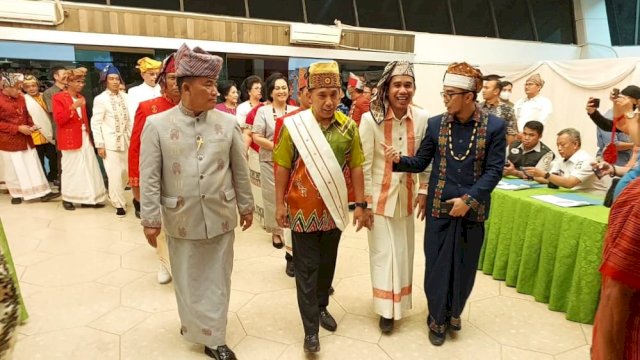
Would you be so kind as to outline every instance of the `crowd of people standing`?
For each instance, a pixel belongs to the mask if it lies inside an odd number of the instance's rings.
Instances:
[[[203,345],[205,354],[216,359],[236,359],[225,341],[236,225],[245,231],[256,221],[270,234],[273,247],[285,250],[285,274],[295,278],[299,308],[304,330],[304,351],[320,351],[319,326],[334,332],[338,325],[328,310],[341,234],[349,223],[368,230],[373,301],[382,333],[390,334],[413,304],[414,219],[427,222],[424,237],[426,262],[424,288],[428,303],[426,325],[432,345],[442,346],[449,332],[462,330],[461,315],[472,289],[491,205],[491,193],[503,176],[515,176],[555,186],[605,194],[614,176],[623,176],[613,188],[615,195],[603,266],[603,303],[597,315],[593,357],[601,358],[610,352],[638,356],[638,311],[625,311],[624,320],[634,324],[623,341],[611,338],[610,331],[621,324],[620,312],[638,302],[638,237],[640,222],[619,220],[623,213],[637,213],[638,165],[620,166],[597,159],[581,149],[580,131],[570,128],[560,131],[557,142],[559,158],[540,139],[553,108],[550,100],[539,94],[545,83],[537,73],[525,82],[526,97],[513,104],[508,101],[512,85],[496,75],[483,76],[479,69],[463,62],[449,65],[444,75],[442,96],[446,111],[433,117],[413,102],[417,79],[411,62],[391,61],[375,83],[366,84],[362,77],[351,75],[345,91],[339,66],[335,61],[317,62],[298,71],[296,102],[287,76],[276,72],[263,81],[255,74],[239,84],[219,81],[222,58],[185,45],[161,62],[145,57],[137,62],[143,83],[125,92],[120,71],[111,63],[97,65],[104,91],[93,99],[92,117],[88,118],[85,98],[81,95],[87,73],[86,68],[52,68],[55,84],[41,95],[37,80],[17,73],[0,74],[0,170],[14,204],[33,199],[48,201],[61,196],[64,210],[75,211],[75,205],[97,208],[109,199],[118,217],[126,216],[128,186],[132,191],[134,209],[149,243],[159,251],[158,283],[174,282],[182,335],[188,340]],[[637,106],[640,88],[631,86],[612,97],[614,124],[636,146],[640,145]],[[590,100],[586,109],[595,122],[603,123]],[[104,166],[107,182],[103,178],[98,157]],[[352,100],[349,108],[342,102],[345,96]],[[477,103],[480,92],[485,102]]]

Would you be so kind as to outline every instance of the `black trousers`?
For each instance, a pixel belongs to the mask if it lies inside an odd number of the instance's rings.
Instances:
[[[294,264],[298,304],[306,336],[319,333],[319,315],[320,307],[326,307],[329,303],[329,290],[334,276],[339,242],[342,231],[336,228],[332,230],[307,233],[292,232],[292,243],[295,256]]]
[[[476,222],[461,218],[435,218],[428,216],[424,247],[426,259],[426,270],[424,282],[424,288],[428,302],[429,313],[436,325],[444,325],[448,317],[460,317],[473,288],[481,249],[484,239],[484,222]]]
[[[51,182],[58,179],[59,174],[58,167],[59,162],[58,158],[58,154],[55,145],[48,143],[46,144],[36,145],[36,150],[38,154],[43,170],[45,173],[48,181]],[[45,166],[45,156],[49,162],[49,173],[46,173]]]

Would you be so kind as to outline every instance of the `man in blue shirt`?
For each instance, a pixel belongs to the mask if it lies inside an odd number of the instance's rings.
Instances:
[[[401,156],[395,148],[385,146],[385,157],[394,162],[393,171],[420,173],[434,160],[428,188],[427,209],[432,209],[427,214],[427,222],[424,240],[426,268],[424,289],[428,300],[429,314],[427,321],[431,344],[438,346],[444,343],[447,330],[460,331],[461,327],[460,315],[473,288],[480,251],[484,240],[484,223],[489,213],[491,193],[500,180],[505,163],[506,135],[506,124],[504,120],[488,113],[476,105],[477,94],[483,87],[482,73],[466,63],[455,63],[450,65],[445,75],[442,95],[447,112],[429,119],[427,133],[414,157]]]

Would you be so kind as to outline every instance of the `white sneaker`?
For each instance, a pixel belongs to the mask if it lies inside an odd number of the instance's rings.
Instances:
[[[159,284],[166,284],[170,282],[171,282],[172,278],[170,274],[163,264],[161,262],[157,275],[157,280]]]

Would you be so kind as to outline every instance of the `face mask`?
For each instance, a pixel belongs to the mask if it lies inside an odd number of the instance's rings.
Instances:
[[[508,101],[511,95],[511,92],[507,91],[502,91],[500,94],[500,99],[505,100],[503,101]]]
[[[351,100],[351,97],[350,92],[347,91],[346,94],[347,99]]]

